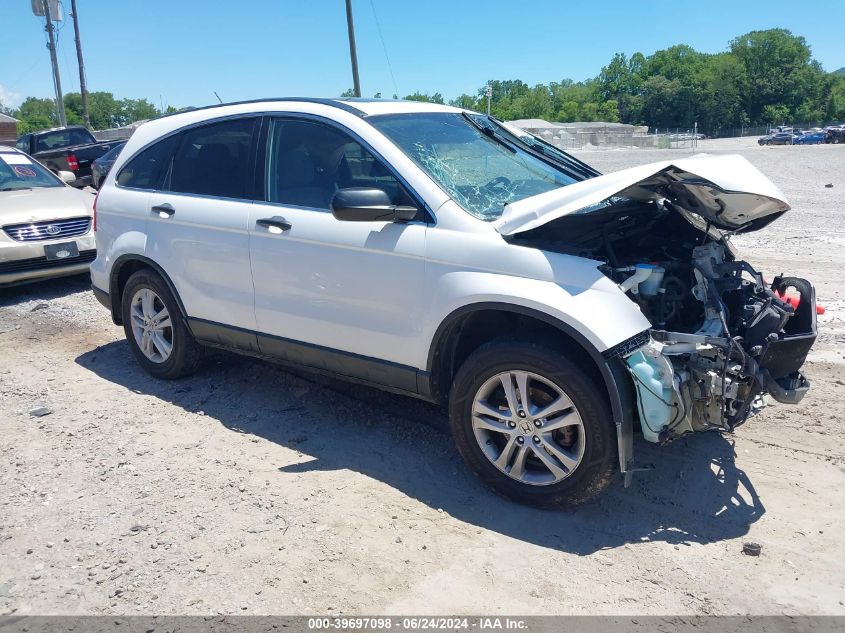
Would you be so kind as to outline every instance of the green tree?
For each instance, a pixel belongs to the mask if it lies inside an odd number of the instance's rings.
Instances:
[[[444,99],[441,93],[437,92],[431,95],[417,91],[416,90],[413,94],[407,95],[403,98],[406,100],[422,102],[427,102],[441,104],[445,104]]]
[[[160,114],[157,108],[150,102],[146,99],[124,99],[119,102],[119,110],[116,119],[117,125],[122,126],[139,121],[146,120],[154,118]]]
[[[460,96],[449,102],[452,106],[470,110],[481,111],[485,109],[487,105],[482,105],[479,99],[467,94],[461,94]]]
[[[782,104],[778,105],[764,105],[760,117],[758,120],[763,123],[775,125],[780,125],[786,123],[790,117],[790,110],[787,106]]]
[[[43,98],[28,97],[12,115],[20,121],[18,125],[18,134],[24,134],[30,132],[53,127],[58,126],[59,122],[58,116],[56,110],[56,104],[53,99]]]
[[[96,130],[106,129],[119,126],[121,118],[121,108],[119,103],[110,92],[91,92],[88,96],[89,113],[92,127]]]
[[[747,123],[742,104],[747,84],[744,67],[738,59],[728,52],[715,55],[708,55],[702,70],[701,83],[694,113],[700,129],[708,130],[712,134],[722,129],[738,127]]]
[[[66,118],[69,125],[80,125],[84,124],[84,118],[81,97],[81,93],[66,93],[63,97],[63,101],[65,108]]]
[[[845,76],[839,75],[832,73],[829,94],[827,98],[826,117],[827,121],[840,121],[845,120]]]
[[[785,107],[787,119],[804,100],[803,93],[808,90],[816,92],[818,87],[814,85],[821,79],[820,69],[811,65],[811,51],[805,39],[785,29],[772,29],[764,31],[753,31],[736,38],[730,42],[730,51],[744,66],[747,79],[747,88],[743,97],[743,105],[751,120],[756,123],[767,123],[766,119],[774,112],[781,113]]]
[[[617,119],[627,123],[637,120],[640,114],[642,106],[641,96],[646,62],[646,58],[640,53],[636,53],[629,59],[622,53],[616,53],[607,67],[603,67],[596,81],[597,95],[605,102],[616,101]]]

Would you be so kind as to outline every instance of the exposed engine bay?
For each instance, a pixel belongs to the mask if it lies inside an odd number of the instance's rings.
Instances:
[[[814,287],[805,279],[779,276],[768,282],[749,263],[737,259],[729,240],[731,232],[716,228],[699,216],[675,205],[669,199],[643,200],[615,198],[595,207],[558,218],[538,228],[509,237],[514,242],[601,261],[600,270],[623,290],[653,325],[651,331],[622,355],[637,391],[637,408],[644,438],[661,444],[690,432],[718,429],[731,431],[764,406],[766,393],[781,403],[798,403],[810,387],[800,370],[816,337],[816,307]]]

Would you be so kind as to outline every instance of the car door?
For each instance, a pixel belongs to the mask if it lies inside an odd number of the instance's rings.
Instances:
[[[261,117],[251,116],[225,119],[187,129],[175,140],[172,160],[161,188],[149,196],[146,255],[163,267],[175,285],[195,333],[198,337],[254,350],[254,337],[234,337],[222,330],[221,325],[255,330],[254,302],[249,255],[249,226],[251,206],[255,141]]]
[[[325,121],[291,117],[268,117],[258,163],[264,165],[264,201],[254,204],[250,223],[252,275],[255,289],[255,313],[261,352],[307,365],[413,391],[417,388],[411,341],[418,330],[425,309],[423,297],[424,255],[427,226],[422,205],[384,162],[348,132]],[[422,210],[418,220],[404,223],[339,221],[330,212],[330,201],[336,189],[356,186],[384,189],[395,203],[413,204]]]

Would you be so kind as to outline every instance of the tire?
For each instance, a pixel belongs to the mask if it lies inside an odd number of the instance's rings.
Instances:
[[[193,374],[201,365],[204,355],[204,348],[195,341],[185,323],[174,295],[159,274],[149,269],[143,269],[132,274],[125,285],[121,299],[121,311],[126,338],[137,361],[149,374],[161,379],[176,379]],[[155,323],[152,317],[165,314],[160,323]],[[141,335],[138,330],[148,330],[148,336]]]
[[[450,423],[457,448],[469,466],[483,482],[502,495],[519,503],[546,508],[558,508],[577,505],[595,496],[610,484],[617,467],[616,431],[608,404],[599,387],[564,355],[539,341],[500,339],[484,345],[469,356],[457,372],[451,390],[449,406]],[[523,390],[529,391],[527,410],[522,418],[518,406],[515,414],[505,393],[505,385],[508,381],[514,387],[513,396]],[[506,466],[504,470],[493,463],[497,459]],[[556,472],[547,463],[553,464],[560,472]],[[509,446],[511,454],[503,457]],[[473,410],[484,412],[475,416]],[[561,395],[569,400],[558,400]],[[545,409],[546,417],[539,415]]]

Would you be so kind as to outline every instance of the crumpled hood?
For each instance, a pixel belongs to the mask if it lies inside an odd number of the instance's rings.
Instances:
[[[783,193],[765,176],[740,155],[717,156],[699,155],[690,158],[652,163],[596,177],[509,204],[500,218],[491,224],[503,235],[512,235],[534,229],[556,219],[584,210],[613,197],[644,200],[666,198],[675,205],[721,229],[739,232],[757,230],[790,208]]]

